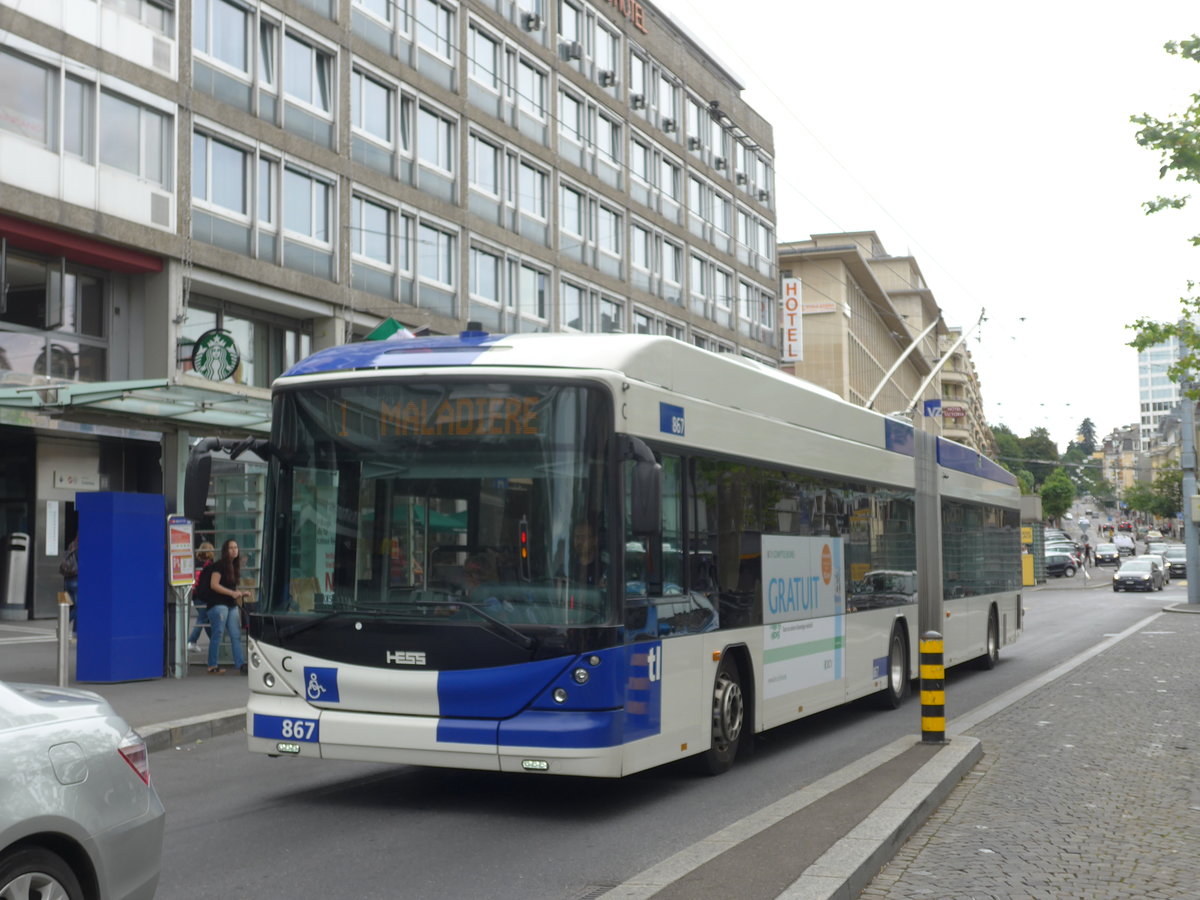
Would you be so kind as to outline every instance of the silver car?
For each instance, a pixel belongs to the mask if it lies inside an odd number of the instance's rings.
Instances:
[[[53,898],[60,900],[152,898],[160,875],[165,810],[150,781],[146,744],[99,695],[84,690],[0,682],[0,899]]]

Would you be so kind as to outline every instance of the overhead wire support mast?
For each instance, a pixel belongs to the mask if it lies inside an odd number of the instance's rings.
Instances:
[[[919,335],[915,338],[897,359],[880,381],[866,402],[866,408],[871,410],[878,396],[902,364],[928,335],[936,328],[941,321],[940,312],[932,323]]]
[[[913,414],[925,391],[946,363],[977,327],[981,324],[985,317],[986,309],[982,309],[979,318],[971,328],[962,333],[952,346],[946,351],[932,368],[929,374],[914,394],[912,401],[904,412],[909,415]]]

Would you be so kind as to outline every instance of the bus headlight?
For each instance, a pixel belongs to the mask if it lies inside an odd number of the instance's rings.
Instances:
[[[563,688],[559,687],[553,691],[553,698],[556,703],[565,703],[568,697],[567,691]]]
[[[589,672],[583,668],[577,668],[572,674],[573,680],[578,684],[582,685],[587,683],[590,677]]]

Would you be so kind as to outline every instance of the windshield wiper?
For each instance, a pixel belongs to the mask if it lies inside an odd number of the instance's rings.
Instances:
[[[459,600],[449,600],[443,601],[423,600],[418,605],[423,605],[460,608],[464,607],[471,610],[479,615],[493,632],[522,649],[529,650],[536,646],[536,641],[487,612],[479,605]]]
[[[386,615],[388,611],[365,609],[345,609],[328,612],[314,618],[304,620],[278,629],[279,638],[285,638],[297,635],[319,624],[336,617],[351,616],[376,617]]]

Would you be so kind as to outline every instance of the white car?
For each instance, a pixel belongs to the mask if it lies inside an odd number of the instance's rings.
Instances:
[[[146,742],[98,695],[84,690],[0,682],[0,899],[149,900],[154,896],[160,875],[165,810],[150,781]]]

